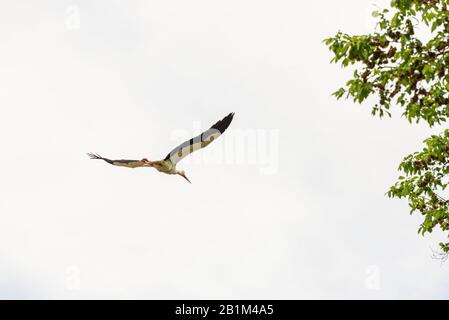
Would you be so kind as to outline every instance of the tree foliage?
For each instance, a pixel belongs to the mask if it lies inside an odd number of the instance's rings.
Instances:
[[[334,55],[331,62],[339,63],[344,67],[353,66],[354,70],[353,77],[344,86],[332,94],[338,98],[351,98],[356,102],[360,103],[370,96],[375,96],[377,101],[372,108],[372,114],[382,117],[391,115],[391,108],[399,108],[406,119],[410,122],[425,121],[429,126],[445,123],[449,116],[449,0],[392,0],[389,8],[372,12],[377,21],[377,27],[373,33],[362,35],[351,35],[341,32],[323,41]],[[404,198],[408,200],[412,213],[416,211],[423,215],[424,220],[419,229],[420,234],[431,233],[438,226],[444,231],[449,231],[449,201],[445,199],[444,192],[448,185],[449,169],[449,129],[438,136],[432,136],[425,141],[425,148],[406,157],[398,168],[403,174],[387,193],[391,197]],[[449,253],[449,243],[439,243],[444,253]]]

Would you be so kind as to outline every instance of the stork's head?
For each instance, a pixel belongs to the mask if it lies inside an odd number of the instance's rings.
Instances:
[[[140,161],[142,162],[146,165],[151,165],[151,162],[146,158],[144,158]]]
[[[181,176],[186,179],[190,184],[191,182],[187,177],[185,174],[185,171],[184,170],[181,170],[177,171],[177,174]]]

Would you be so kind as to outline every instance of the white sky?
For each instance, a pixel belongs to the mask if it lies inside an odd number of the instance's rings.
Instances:
[[[396,168],[403,156],[421,148],[421,142],[432,131],[423,126],[410,125],[403,119],[379,120],[370,116],[370,101],[361,105],[335,100],[330,94],[348,79],[352,71],[328,64],[331,56],[321,41],[341,30],[358,34],[372,30],[371,4],[386,5],[389,1],[367,1],[353,0],[320,2],[241,0],[215,1],[55,1],[5,1],[0,4],[0,137],[2,163],[0,170],[0,298],[265,298],[447,298],[449,294],[448,266],[430,258],[442,235],[423,238],[417,234],[420,216],[409,216],[406,202],[388,199],[384,194],[398,175]],[[126,169],[87,159],[86,152],[94,151],[111,158],[161,159],[178,143],[204,129],[233,110],[237,114],[229,130],[212,145],[179,164],[194,184],[190,185],[181,178],[161,174],[152,169]],[[257,147],[252,138],[240,149],[232,142],[244,133],[257,134]],[[234,162],[244,151],[256,156]],[[262,169],[268,166],[275,169],[270,175]]]

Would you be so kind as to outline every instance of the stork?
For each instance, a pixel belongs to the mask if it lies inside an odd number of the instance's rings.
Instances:
[[[191,182],[187,177],[184,170],[177,170],[176,167],[177,163],[190,154],[195,151],[205,147],[220,136],[229,126],[233,119],[234,114],[233,112],[217,122],[204,132],[197,136],[179,145],[175,148],[162,160],[151,161],[146,158],[139,160],[127,160],[123,159],[119,160],[112,160],[101,156],[95,153],[88,153],[87,155],[92,159],[98,159],[103,160],[111,165],[120,166],[131,168],[146,167],[152,167],[163,173],[171,175],[179,175],[186,179],[190,184]]]

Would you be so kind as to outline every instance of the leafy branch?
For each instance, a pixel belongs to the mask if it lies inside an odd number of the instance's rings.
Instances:
[[[377,26],[373,33],[362,35],[351,35],[341,32],[323,41],[333,54],[332,63],[338,63],[344,68],[352,66],[354,70],[353,77],[342,87],[332,94],[337,98],[352,98],[354,102],[361,103],[370,96],[378,97],[371,111],[374,116],[391,116],[392,107],[402,109],[402,115],[411,123],[423,120],[430,126],[447,122],[449,114],[449,0],[392,0],[388,9],[374,11],[373,15],[377,20]],[[418,210],[424,217],[424,221],[418,230],[420,234],[430,233],[438,226],[444,231],[449,231],[449,196],[444,193],[448,184],[449,168],[449,130],[438,136],[432,136],[425,141],[425,148],[406,157],[398,168],[403,174],[387,193],[389,197],[406,198],[413,213]],[[442,250],[449,255],[449,242],[439,244]],[[422,36],[417,36],[417,30],[426,32],[431,36],[425,41]]]

